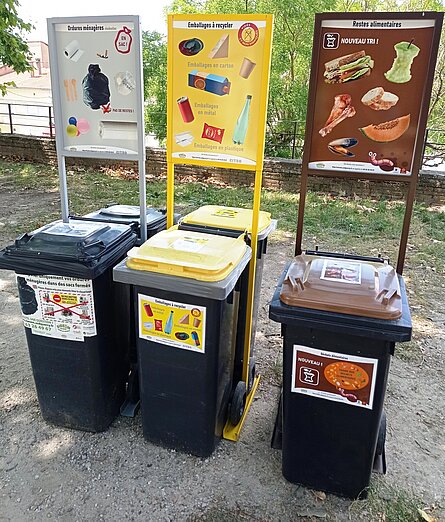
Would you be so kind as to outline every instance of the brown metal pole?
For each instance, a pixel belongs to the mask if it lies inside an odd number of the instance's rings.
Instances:
[[[295,255],[300,255],[302,252],[302,240],[304,219],[305,203],[307,191],[308,177],[308,173],[302,168],[300,186],[300,192],[298,210],[297,229],[296,234],[296,238]]]
[[[417,185],[417,175],[414,181],[410,183],[406,200],[406,208],[405,212],[401,238],[400,243],[396,270],[398,274],[402,275],[404,266],[410,226]]]

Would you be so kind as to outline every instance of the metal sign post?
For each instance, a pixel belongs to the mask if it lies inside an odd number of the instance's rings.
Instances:
[[[168,87],[167,110],[167,226],[173,225],[174,203],[174,164],[189,164],[255,171],[255,181],[251,235],[252,260],[250,264],[243,366],[243,379],[247,387],[248,381],[258,236],[258,225],[260,206],[271,51],[273,15],[168,15]],[[258,375],[246,400],[243,417],[237,426],[226,425],[223,437],[237,441],[259,381]]]
[[[422,152],[432,86],[444,13],[434,12],[387,13],[325,13],[316,15],[301,183],[296,240],[296,254],[301,254],[305,201],[309,176],[364,179],[372,181],[391,181],[408,185],[405,215],[397,263],[397,273],[402,274],[412,211],[422,156]]]
[[[65,158],[72,157],[138,161],[141,235],[143,241],[147,239],[146,221],[145,139],[144,128],[142,61],[142,47],[139,16],[102,16],[98,17],[53,18],[47,19],[51,75],[51,81],[56,132],[62,219],[65,223],[69,217],[69,204],[67,184]]]

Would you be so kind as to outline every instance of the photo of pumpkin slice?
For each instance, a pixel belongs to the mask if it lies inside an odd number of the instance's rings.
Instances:
[[[378,124],[371,124],[365,127],[359,129],[366,137],[375,142],[390,142],[398,139],[408,130],[410,123],[410,114],[385,122]]]

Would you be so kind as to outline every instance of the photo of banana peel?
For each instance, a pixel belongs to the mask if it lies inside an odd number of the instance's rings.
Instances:
[[[351,81],[356,80],[369,75],[374,67],[374,60],[362,50],[355,53],[342,56],[325,63],[325,70],[324,74],[325,82],[329,84],[345,83]]]

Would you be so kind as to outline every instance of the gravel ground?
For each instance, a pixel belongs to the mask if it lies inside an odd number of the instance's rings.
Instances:
[[[238,444],[223,440],[210,458],[202,459],[155,446],[143,440],[140,415],[134,419],[117,418],[106,433],[93,434],[58,428],[45,423],[40,416],[13,274],[0,270],[0,520],[19,521],[55,519],[65,521],[96,520],[191,520],[255,520],[260,521],[333,520],[389,520],[372,513],[372,506],[314,492],[286,481],[281,474],[281,452],[269,448],[280,390],[282,349],[279,326],[268,319],[268,304],[283,266],[291,258],[294,238],[290,235],[272,237],[265,266],[256,346],[257,366],[262,379]],[[393,358],[385,406],[389,422],[387,447],[388,473],[383,479],[373,476],[372,483],[377,485],[385,501],[390,501],[400,491],[410,490],[421,500],[418,507],[431,507],[439,519],[444,516],[445,502],[444,368],[445,316],[442,305],[444,290],[434,287],[435,297],[428,301],[427,318],[424,314],[414,315],[415,336],[422,357]],[[4,190],[0,195],[0,247],[13,238],[12,228],[19,215],[12,210],[13,195]],[[21,213],[30,213],[39,207],[39,195],[28,192],[20,195]],[[48,201],[54,202],[58,196],[46,194]]]

